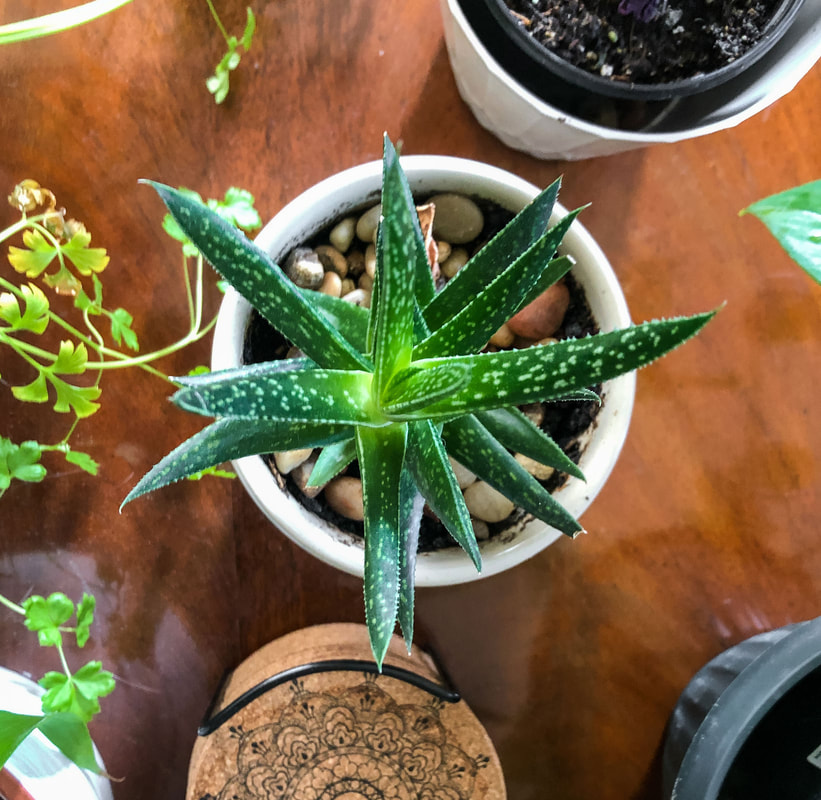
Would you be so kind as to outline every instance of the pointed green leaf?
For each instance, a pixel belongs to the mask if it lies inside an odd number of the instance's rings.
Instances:
[[[570,270],[573,262],[568,259],[551,259],[564,234],[578,214],[578,210],[569,214],[505,269],[488,285],[466,303],[465,307],[414,349],[413,359],[467,354],[481,350],[497,330],[521,308],[536,280],[549,286],[556,282]]]
[[[386,388],[381,404],[383,412],[391,418],[412,417],[417,412],[441,399],[449,396],[466,386],[470,375],[470,367],[465,364],[454,364],[444,363],[439,366],[428,369],[416,369],[412,367],[398,374]]]
[[[0,769],[21,743],[35,730],[43,718],[42,714],[35,716],[18,714],[0,709]]]
[[[817,282],[821,283],[821,180],[817,180],[768,197],[752,204],[740,214],[751,213],[763,222],[792,259]]]
[[[278,330],[317,363],[323,367],[353,369],[368,368],[368,363],[301,294],[268,255],[247,239],[245,235],[202,204],[169,187],[148,181],[159,194],[184,233],[221,275],[225,278]]]
[[[56,713],[45,716],[38,726],[39,730],[67,757],[78,766],[94,773],[101,773],[102,771],[95,758],[92,741],[86,724],[73,713]]]
[[[478,294],[498,275],[499,271],[516,258],[541,237],[547,229],[551,213],[557,197],[561,179],[557,179],[511,220],[505,228],[482,248],[432,300],[424,309],[425,318],[430,328],[436,330],[463,308],[470,299]]]
[[[456,395],[439,401],[428,408],[427,413],[432,417],[453,415],[558,398],[584,387],[591,386],[643,367],[691,338],[717,313],[708,312],[693,316],[649,322],[618,331],[519,350],[505,351],[458,357],[457,361],[471,364],[472,370],[468,385]],[[430,359],[414,363],[419,369],[449,363],[449,359]]]
[[[546,433],[535,425],[527,416],[516,408],[477,412],[476,417],[492,436],[508,449],[524,455],[541,463],[584,480],[584,475],[579,468]]]
[[[382,198],[382,218],[377,252],[378,296],[371,312],[374,319],[374,389],[377,397],[381,397],[393,376],[410,365],[413,342],[414,268],[414,218],[418,222],[414,205],[406,189],[398,157],[389,139],[385,135]]]
[[[502,447],[473,416],[465,416],[446,424],[442,433],[449,453],[462,464],[495,489],[503,494],[515,504],[563,533],[572,537],[583,530],[577,521]]]
[[[400,481],[400,500],[402,523],[399,554],[399,597],[397,617],[409,654],[413,638],[414,622],[415,570],[416,566],[419,535],[424,506],[424,499],[418,490],[412,474],[409,469],[403,469]]]
[[[318,309],[334,328],[338,330],[352,346],[362,353],[367,352],[367,334],[370,315],[368,309],[335,297],[316,291],[301,289],[302,293],[311,304]]]
[[[456,542],[467,552],[476,567],[477,571],[481,571],[481,557],[469,513],[440,436],[434,425],[428,420],[410,422],[410,428],[407,457],[407,464],[413,475],[417,486],[433,511],[440,519]]]
[[[270,420],[250,420],[226,418],[215,422],[184,442],[156,465],[140,480],[123,501],[122,506],[142,495],[199,472],[204,469],[236,458],[285,450],[324,446],[338,440],[352,437],[354,431],[350,427],[312,423],[279,422]]]
[[[354,437],[326,445],[320,453],[313,468],[307,484],[308,488],[323,486],[340,473],[356,458],[356,445]]]
[[[250,419],[288,420],[300,422],[381,425],[386,421],[371,401],[372,374],[368,372],[311,369],[301,370],[281,370],[282,361],[256,365],[254,371],[229,370],[227,375],[221,372],[181,379],[184,386],[173,395],[172,401],[181,408],[201,415]]]
[[[365,534],[365,552],[364,585],[366,618],[373,654],[380,669],[395,626],[399,595],[399,576],[401,515],[400,482],[406,442],[407,425],[395,424],[380,429],[356,428],[357,453],[363,489]]]

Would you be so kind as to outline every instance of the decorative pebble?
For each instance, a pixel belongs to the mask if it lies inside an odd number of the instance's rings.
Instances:
[[[448,456],[449,460],[459,486],[463,490],[477,480],[476,475],[453,458]]]
[[[350,276],[355,277],[361,274],[365,271],[365,260],[364,253],[359,250],[353,250],[347,255],[348,273]]]
[[[484,541],[490,539],[490,530],[488,524],[481,520],[472,518],[471,521],[475,537],[476,537],[477,541]]]
[[[362,289],[357,289],[342,296],[342,299],[355,305],[361,306],[366,308],[370,306],[370,293]]]
[[[346,277],[348,270],[348,262],[344,255],[335,247],[328,245],[319,245],[315,250],[320,261],[326,271],[331,270],[337,274],[342,278]]]
[[[552,336],[561,325],[568,308],[570,298],[568,289],[564,282],[560,282],[550,287],[528,305],[511,318],[507,324],[514,334],[530,339],[537,340]]]
[[[274,458],[276,466],[279,472],[284,475],[289,473],[309,458],[313,451],[311,448],[303,449],[284,451],[274,453]]]
[[[346,253],[350,246],[355,236],[356,220],[354,217],[348,217],[339,222],[331,231],[329,235],[329,239],[331,243],[336,249],[342,253]]]
[[[484,226],[484,218],[482,212],[476,203],[464,195],[452,193],[445,193],[431,197],[429,201],[435,205],[436,209],[433,228],[436,238],[448,241],[451,245],[467,243],[478,237]]]
[[[502,494],[483,481],[477,480],[465,489],[464,495],[466,504],[471,516],[486,522],[500,522],[510,515],[514,509],[514,503]]]
[[[365,271],[372,279],[375,275],[376,263],[376,250],[375,245],[372,243],[367,246],[364,259]]]
[[[322,283],[318,290],[324,294],[340,298],[342,290],[342,280],[336,272],[332,271],[329,271],[325,273]]]
[[[343,476],[334,479],[327,484],[324,491],[325,498],[332,509],[346,518],[358,521],[364,520],[364,505],[361,481],[356,478]]]
[[[285,267],[285,272],[295,285],[303,288],[314,289],[318,288],[322,282],[324,275],[324,270],[318,256],[313,250],[306,248],[296,248],[287,259]]]
[[[359,278],[358,283],[358,287],[366,291],[372,291],[374,280],[369,274],[363,273]]]
[[[454,277],[462,267],[466,264],[469,259],[469,254],[464,248],[458,247],[452,249],[451,253],[447,259],[440,264],[441,273],[448,278]]]
[[[514,334],[506,324],[503,324],[490,339],[491,344],[502,349],[510,347],[513,343],[514,339]]]
[[[308,481],[315,465],[317,460],[317,455],[313,454],[301,464],[294,468],[291,475],[296,485],[303,494],[309,498],[313,498],[319,495],[325,486],[308,487]]]
[[[340,297],[348,294],[356,289],[356,284],[352,278],[346,278],[341,281],[341,286]]]
[[[532,475],[539,480],[546,480],[550,478],[555,471],[552,467],[543,464],[518,452],[515,456],[515,460],[522,466]]]
[[[446,261],[449,257],[452,251],[452,247],[450,243],[444,240],[437,241],[438,255],[438,260],[440,264]]]
[[[372,243],[375,239],[376,232],[381,214],[382,206],[378,204],[362,214],[356,224],[355,230],[357,238],[364,242]]]
[[[291,346],[286,354],[286,358],[290,359],[293,358],[301,358],[305,356],[305,353],[301,349],[294,346]]]

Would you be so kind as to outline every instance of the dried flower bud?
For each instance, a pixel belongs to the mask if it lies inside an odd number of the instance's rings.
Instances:
[[[56,205],[56,200],[52,192],[45,188],[41,187],[39,183],[31,179],[25,179],[15,186],[8,200],[11,206],[17,209],[22,213],[33,211],[39,206],[47,206],[51,209],[54,209]]]

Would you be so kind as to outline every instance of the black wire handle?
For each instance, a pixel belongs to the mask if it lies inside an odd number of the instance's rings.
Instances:
[[[264,680],[245,692],[225,707],[212,715],[213,708],[217,701],[215,695],[197,732],[198,736],[208,736],[219,728],[240,710],[267,692],[289,681],[315,674],[338,671],[353,671],[381,675],[403,681],[427,692],[437,698],[450,703],[458,703],[462,698],[454,689],[441,686],[408,670],[387,664],[382,666],[381,673],[376,663],[370,661],[347,659],[334,659],[314,662],[285,670]]]

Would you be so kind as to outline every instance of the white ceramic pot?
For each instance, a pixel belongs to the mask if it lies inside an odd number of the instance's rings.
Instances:
[[[36,800],[113,800],[109,779],[79,768],[65,756],[47,739],[38,731],[34,731],[15,751],[4,767],[17,782]],[[20,714],[41,715],[41,697],[44,690],[34,682],[13,671],[0,667],[0,708]],[[95,753],[98,763],[103,763],[95,746]]]
[[[440,0],[447,49],[459,92],[481,124],[509,146],[540,158],[573,160],[616,153],[658,143],[681,141],[735,126],[762,110],[790,91],[821,57],[821,0],[806,0],[790,28],[768,54],[752,67],[728,82],[697,97],[671,107],[644,131],[626,131],[595,124],[572,116],[546,103],[515,81],[493,58],[468,23],[457,0]]]
[[[377,161],[346,170],[310,188],[281,210],[263,229],[255,241],[279,263],[287,252],[342,216],[379,201],[383,165]],[[364,552],[361,540],[341,531],[307,511],[295,498],[281,490],[262,457],[255,456],[236,460],[233,465],[247,491],[276,526],[303,548],[326,562],[352,574],[363,575]],[[576,518],[582,514],[598,493],[613,468],[626,437],[635,391],[635,373],[603,384],[604,403],[591,430],[579,465],[588,482],[570,477],[554,495]],[[401,159],[414,195],[420,198],[439,192],[453,191],[488,199],[515,213],[525,206],[539,191],[535,186],[503,170],[470,160],[437,156],[410,156]],[[563,535],[539,520],[531,520],[481,543],[483,570],[479,575],[465,553],[459,547],[419,554],[416,571],[416,586],[435,586],[462,583],[495,574],[525,561]],[[559,250],[573,256],[577,262],[571,273],[584,289],[591,310],[602,332],[629,326],[630,317],[620,286],[603,252],[578,221],[573,222]],[[229,291],[222,302],[214,338],[212,369],[217,370],[240,366],[250,305],[234,291]],[[553,222],[568,212],[557,205]]]

